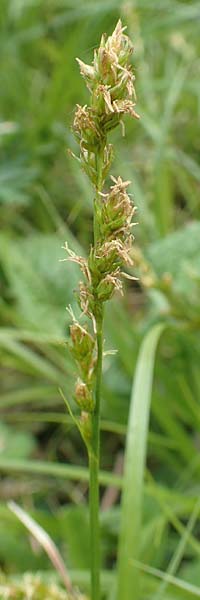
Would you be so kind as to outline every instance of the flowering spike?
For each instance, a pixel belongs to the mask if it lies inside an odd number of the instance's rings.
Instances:
[[[80,415],[74,416],[69,405],[69,410],[80,432],[88,451],[90,470],[90,514],[92,538],[91,559],[92,583],[91,600],[100,600],[99,563],[98,488],[100,411],[102,367],[103,351],[103,306],[113,295],[116,290],[123,294],[122,278],[137,279],[121,270],[125,264],[130,269],[133,264],[131,253],[133,240],[132,229],[135,210],[127,191],[130,182],[118,177],[111,176],[111,183],[107,191],[104,187],[114,156],[113,147],[108,141],[108,133],[120,124],[123,136],[125,132],[124,116],[128,115],[136,119],[140,118],[135,109],[136,96],[134,86],[135,78],[130,58],[133,52],[133,47],[120,18],[111,36],[102,35],[99,48],[94,51],[93,63],[89,65],[77,58],[81,74],[90,93],[90,101],[88,105],[76,105],[73,126],[73,130],[80,149],[80,155],[76,157],[94,188],[94,242],[90,249],[88,260],[80,256],[71,250],[66,242],[63,247],[68,256],[62,260],[77,263],[84,277],[76,294],[83,317],[90,321],[91,334],[88,325],[81,326],[74,315],[70,306],[69,311],[72,319],[69,348],[78,368],[78,376],[75,384],[74,399]]]
[[[133,47],[129,38],[124,32],[127,28],[122,26],[120,18],[111,36],[106,37],[104,33],[101,39],[99,48],[95,50],[92,65],[85,64],[83,61],[77,58],[81,73],[91,94],[91,99],[90,106],[86,105],[82,107],[78,105],[76,111],[74,119],[74,132],[80,144],[80,158],[82,167],[89,177],[94,186],[97,187],[97,178],[95,160],[99,147],[104,148],[104,155],[109,153],[106,141],[107,133],[120,124],[124,136],[124,125],[123,121],[124,115],[128,114],[132,117],[138,119],[139,117],[135,109],[136,96],[134,86],[135,78],[130,60],[131,55],[133,51]],[[111,163],[112,157],[110,152],[110,158],[108,162],[104,156],[103,163],[102,181],[104,181]]]

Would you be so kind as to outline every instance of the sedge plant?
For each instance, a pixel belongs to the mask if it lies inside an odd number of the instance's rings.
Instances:
[[[135,209],[127,192],[129,181],[123,181],[121,176],[111,176],[111,185],[107,188],[106,183],[114,156],[113,145],[108,142],[109,133],[120,124],[124,135],[124,115],[138,119],[135,107],[134,75],[131,60],[133,46],[128,36],[124,32],[120,19],[110,37],[102,36],[99,48],[95,50],[92,65],[88,65],[77,58],[81,74],[89,91],[90,97],[88,105],[77,105],[73,125],[73,130],[80,148],[80,154],[77,158],[80,165],[88,177],[94,190],[93,242],[87,259],[76,255],[65,242],[64,247],[68,255],[66,259],[78,263],[83,274],[83,279],[80,283],[77,297],[81,312],[81,317],[78,321],[70,308],[72,322],[70,328],[70,350],[76,362],[78,371],[74,394],[74,399],[79,408],[79,415],[73,416],[87,448],[90,474],[89,491],[89,503],[91,546],[91,600],[100,600],[100,542],[99,519],[99,474],[100,452],[100,420],[103,348],[104,303],[111,299],[116,289],[122,293],[122,277],[135,278],[123,270],[124,266],[130,268],[132,264],[131,252],[133,239],[132,230]]]

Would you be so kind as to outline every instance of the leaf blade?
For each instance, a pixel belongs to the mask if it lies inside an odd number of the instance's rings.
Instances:
[[[136,369],[132,391],[126,446],[125,465],[125,470],[122,503],[121,530],[119,544],[118,574],[117,595],[117,599],[129,600],[131,596],[133,600],[137,600],[139,596],[139,572],[130,563],[130,559],[137,559],[140,535],[141,521],[141,504],[143,492],[143,484],[148,428],[154,363],[157,344],[165,326],[162,324],[156,324],[147,334],[143,341],[137,362]]]

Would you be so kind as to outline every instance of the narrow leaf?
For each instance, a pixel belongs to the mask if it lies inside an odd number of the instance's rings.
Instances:
[[[120,600],[138,600],[139,596],[140,582],[140,575],[138,569],[133,567],[133,559],[138,560],[141,530],[141,514],[145,461],[148,431],[149,416],[153,374],[156,348],[158,341],[165,326],[162,324],[154,326],[144,339],[139,354],[132,392],[128,427],[126,444],[124,481],[122,502],[121,525],[121,530],[119,544],[118,578],[117,589],[117,599]]]
[[[84,481],[89,482],[89,473],[88,468],[69,464],[62,464],[48,461],[44,462],[42,461],[10,459],[0,457],[0,472],[9,473],[22,473],[49,476],[65,480],[65,479],[75,481]],[[122,479],[120,476],[104,471],[99,471],[99,481],[102,486],[110,485],[118,488],[122,488]]]
[[[133,562],[136,568],[140,569],[144,572],[154,576],[164,581],[185,592],[188,592],[188,594],[191,598],[191,596],[200,598],[200,589],[196,586],[185,581],[181,579],[164,572],[161,570],[144,564],[139,561],[134,560]]]

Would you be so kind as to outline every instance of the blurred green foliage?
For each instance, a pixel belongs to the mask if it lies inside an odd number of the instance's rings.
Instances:
[[[167,325],[157,356],[153,390],[140,553],[142,562],[172,574],[198,587],[200,561],[199,514],[191,521],[199,497],[200,389],[199,371],[200,355],[199,329],[200,319],[200,257],[199,190],[200,178],[198,125],[199,115],[199,2],[195,0],[123,0],[2,0],[0,4],[1,32],[0,165],[0,282],[0,358],[1,392],[0,459],[33,459],[85,465],[86,457],[81,441],[64,412],[59,386],[70,396],[74,368],[66,347],[69,318],[64,306],[75,303],[73,292],[79,280],[79,267],[58,260],[65,257],[62,246],[66,239],[72,248],[85,254],[92,239],[92,191],[85,176],[67,153],[67,148],[77,149],[71,130],[75,103],[87,103],[87,96],[75,59],[77,55],[88,63],[103,31],[111,32],[120,15],[135,46],[134,60],[140,122],[127,120],[125,139],[117,129],[112,136],[116,151],[113,173],[133,181],[130,187],[138,212],[139,225],[135,230],[135,270],[141,279],[137,284],[128,284],[124,298],[115,298],[106,309],[106,349],[117,348],[117,354],[105,358],[102,416],[102,468],[113,471],[124,445],[132,378],[142,337],[155,322],[164,321]],[[30,510],[57,542],[69,568],[79,570],[74,580],[87,589],[89,559],[87,509],[87,484],[29,474],[9,475],[3,475],[1,486],[0,562],[5,571],[10,573],[49,568],[49,563],[36,546],[32,548],[27,535],[4,505],[7,498],[15,497]],[[109,570],[115,563],[120,511],[117,499],[112,504],[102,490],[102,533],[103,541],[102,554],[103,568]],[[163,589],[155,575],[144,573],[144,599],[169,600],[197,597],[194,591],[189,593],[171,584]],[[110,574],[103,572],[102,583],[109,600]]]

